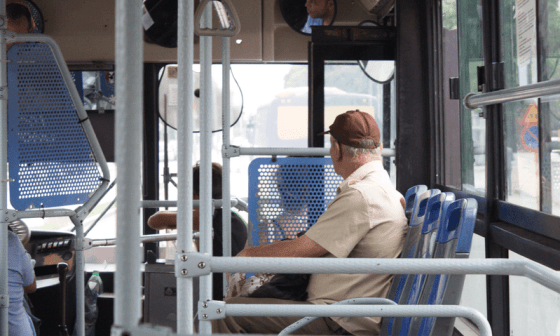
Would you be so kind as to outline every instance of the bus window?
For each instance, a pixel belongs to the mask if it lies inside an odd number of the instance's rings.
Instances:
[[[237,81],[242,98],[240,116],[231,115],[240,118],[231,129],[231,144],[243,147],[307,147],[308,93],[307,87],[308,79],[307,65],[291,64],[231,64],[232,72],[236,81],[231,81],[231,86],[235,89]],[[372,114],[378,123],[383,137],[383,86],[370,80],[355,62],[350,64],[329,64],[326,68],[325,111],[325,130],[332,123],[337,115],[351,109],[359,109]],[[177,171],[177,142],[176,129],[167,128],[167,146],[165,144],[165,122],[160,124],[160,170],[163,175],[164,156],[163,151],[167,148],[169,172],[173,173]],[[232,161],[232,196],[247,197],[247,168],[253,157],[243,156]],[[212,161],[221,163],[221,132],[213,135]],[[212,72],[218,79],[221,75],[221,65],[213,65]],[[386,107],[391,115],[390,120],[394,121],[395,111],[393,102]],[[175,188],[169,188],[168,199],[177,199]],[[198,148],[200,142],[199,135],[194,134],[194,148]],[[162,80],[161,90],[169,90],[168,84]],[[395,132],[390,130],[390,142],[392,147]],[[201,154],[194,152],[194,163],[199,160]],[[389,101],[394,101],[394,88]],[[331,146],[327,136],[325,146]],[[166,196],[161,188],[161,200]],[[394,131],[395,123],[391,121],[391,127]],[[195,119],[195,129],[198,128],[198,121]],[[160,116],[163,107],[160,100]]]
[[[87,110],[97,110],[102,111],[115,109],[115,80],[113,71],[71,71],[72,77],[84,104],[84,108]]]

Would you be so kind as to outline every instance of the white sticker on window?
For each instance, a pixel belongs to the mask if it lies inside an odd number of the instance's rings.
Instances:
[[[168,97],[168,105],[171,106],[177,106],[178,104],[178,84],[169,84],[168,89],[169,96]]]
[[[146,11],[143,16],[143,24],[144,30],[148,30],[154,23],[154,22],[148,11]]]

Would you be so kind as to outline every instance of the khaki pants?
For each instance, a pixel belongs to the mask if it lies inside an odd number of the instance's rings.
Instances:
[[[235,334],[245,334],[249,333],[260,334],[277,334],[285,328],[304,317],[279,317],[275,316],[261,317],[251,317],[237,316],[233,317],[229,316],[224,319],[216,320],[212,321],[212,333]],[[327,317],[318,318],[318,319],[294,332],[293,334],[320,335],[338,335],[345,334],[344,329],[331,319]],[[225,301],[229,304],[313,304],[305,301],[293,301],[263,298],[236,297]]]

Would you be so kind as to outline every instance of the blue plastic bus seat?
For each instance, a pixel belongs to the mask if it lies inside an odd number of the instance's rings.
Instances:
[[[427,191],[414,198],[412,216],[409,222],[409,228],[403,246],[403,250],[400,257],[403,258],[413,258],[416,252],[420,235],[426,216],[427,211],[426,210],[430,208],[432,203],[440,198],[436,197],[442,193],[439,189],[432,189]],[[387,297],[397,303],[400,301],[403,295],[404,286],[408,277],[408,274],[396,274],[393,278]],[[390,335],[394,332],[395,318],[384,318],[382,324],[381,335]]]
[[[11,47],[8,53],[8,89],[9,93],[8,108],[8,155],[10,183],[10,200],[13,207],[18,210],[79,204],[84,204],[101,183],[101,174],[73,102],[56,61],[49,46],[43,43],[21,43]]]
[[[15,209],[28,212],[24,218],[45,217],[45,212],[30,209],[46,208],[70,205],[80,205],[75,211],[69,211],[59,217],[69,216],[75,226],[83,224],[76,213],[79,208],[81,214],[88,214],[106,191],[110,177],[109,169],[92,127],[61,53],[55,41],[47,36],[37,34],[36,39],[44,41],[35,43],[21,43],[13,45],[7,53],[8,89],[8,150],[10,202]],[[84,264],[76,261],[75,266],[77,302],[84,302]],[[79,315],[84,314],[84,305],[70,305]],[[83,260],[83,250],[76,247],[75,260]],[[83,240],[83,230],[77,230],[76,241]],[[26,37],[33,38],[32,34]]]
[[[434,258],[468,258],[470,253],[477,211],[477,201],[471,198],[456,200],[449,205],[443,224],[437,234]],[[460,302],[465,275],[438,274],[427,276],[423,291],[417,304],[431,304],[456,305]],[[428,317],[424,318],[416,317],[411,321],[408,335],[422,335],[427,336],[431,335],[444,336],[452,334],[455,318]]]
[[[252,245],[266,244],[287,238],[294,238],[298,232],[305,231],[316,222],[326,209],[328,205],[336,196],[337,187],[344,180],[335,172],[330,158],[291,157],[278,159],[262,158],[253,160],[249,167],[249,197],[248,201],[251,238],[249,240]]]
[[[435,252],[438,229],[443,226],[440,224],[445,221],[447,210],[450,204],[455,201],[455,195],[449,191],[432,197],[428,203],[426,216],[414,258],[432,258]],[[427,275],[425,274],[410,274],[406,280],[403,291],[403,295],[400,300],[399,304],[417,304],[422,293]],[[412,318],[408,317],[396,318],[393,335],[408,335],[408,332]]]
[[[410,219],[411,218],[416,198],[423,193],[428,190],[427,186],[425,185],[418,185],[408,189],[405,195],[405,212],[406,216]]]

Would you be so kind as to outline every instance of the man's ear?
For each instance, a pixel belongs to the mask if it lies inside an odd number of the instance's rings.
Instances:
[[[338,141],[331,141],[331,146],[335,155],[332,156],[338,157],[338,156],[340,153],[340,149],[341,149],[339,144]]]

